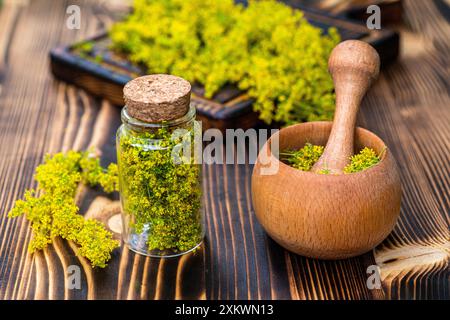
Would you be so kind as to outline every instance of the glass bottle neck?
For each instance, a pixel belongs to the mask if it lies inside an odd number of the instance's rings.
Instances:
[[[130,116],[127,110],[127,106],[124,106],[121,112],[121,119],[123,124],[129,129],[135,131],[152,131],[156,129],[163,128],[174,129],[185,126],[192,122],[195,118],[196,114],[196,108],[191,104],[188,112],[183,116],[174,120],[157,122],[145,122],[137,119]]]

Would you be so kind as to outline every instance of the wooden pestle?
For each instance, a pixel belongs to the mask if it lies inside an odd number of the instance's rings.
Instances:
[[[348,40],[341,43],[334,48],[330,56],[328,63],[328,68],[334,82],[336,97],[336,105],[334,118],[331,132],[323,154],[313,167],[312,171],[317,173],[324,169],[331,174],[342,174],[345,166],[350,162],[350,158],[354,152],[354,135],[356,119],[360,104],[366,92],[378,75],[380,62],[378,54],[374,48],[367,43],[357,40]]]

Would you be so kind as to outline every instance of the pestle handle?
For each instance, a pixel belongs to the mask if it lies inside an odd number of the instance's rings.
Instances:
[[[359,106],[366,92],[378,75],[380,62],[378,54],[374,48],[367,43],[357,40],[347,40],[339,44],[333,49],[328,62],[328,68],[334,82],[336,97],[336,106],[332,129],[326,146],[322,155],[313,167],[311,171],[319,172],[323,169],[332,174],[338,174],[342,173],[345,166],[350,162],[349,158],[353,155],[354,141],[354,133]]]

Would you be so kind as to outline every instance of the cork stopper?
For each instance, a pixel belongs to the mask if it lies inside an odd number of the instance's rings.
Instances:
[[[139,120],[146,122],[151,122],[170,121],[182,117],[188,112],[190,102],[191,86],[189,82],[177,76],[162,74],[153,74],[139,77],[128,82],[123,89],[124,99],[130,116]]]

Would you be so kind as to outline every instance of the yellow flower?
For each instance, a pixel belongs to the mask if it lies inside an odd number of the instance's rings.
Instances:
[[[125,53],[131,61],[147,67],[149,73],[169,73],[181,76],[189,81],[202,84],[205,90],[205,96],[210,98],[226,84],[232,84],[245,91],[255,100],[253,107],[267,124],[276,121],[288,124],[304,121],[331,119],[334,111],[334,97],[332,80],[327,71],[327,61],[332,48],[341,40],[335,28],[331,28],[326,35],[320,29],[310,25],[301,12],[274,0],[250,1],[247,7],[235,4],[233,0],[134,0],[134,11],[123,21],[115,24],[109,32],[113,50]]]
[[[120,245],[117,241],[112,239],[112,235],[100,222],[91,219],[86,220],[80,215],[74,199],[77,187],[81,181],[93,186],[101,184],[108,193],[117,190],[118,181],[116,164],[111,164],[106,171],[101,167],[99,159],[90,156],[88,152],[80,152],[70,151],[65,154],[59,153],[52,156],[46,155],[44,163],[36,168],[35,178],[38,183],[38,189],[25,191],[24,200],[17,200],[14,207],[9,213],[8,217],[17,217],[24,214],[29,221],[33,232],[33,237],[29,244],[30,253],[43,249],[52,242],[53,238],[58,236],[76,243],[79,247],[79,254],[90,260],[93,267],[104,267],[111,256],[111,251]]]

